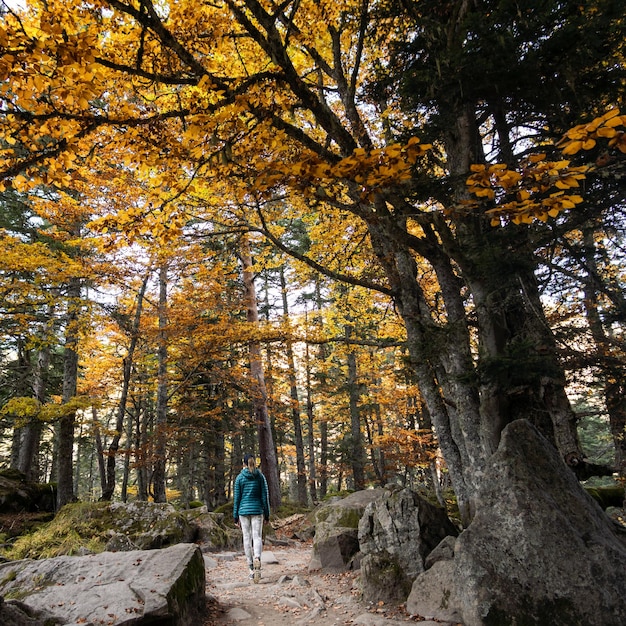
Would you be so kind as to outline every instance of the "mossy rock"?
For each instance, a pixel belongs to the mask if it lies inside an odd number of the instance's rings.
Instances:
[[[324,524],[335,527],[340,527],[354,529],[358,529],[359,522],[367,505],[371,502],[384,496],[387,492],[383,489],[372,489],[355,492],[343,498],[335,498],[321,505],[313,511],[311,515],[315,525]]]
[[[24,475],[16,470],[9,469],[0,471],[0,513],[43,512],[54,512],[56,499],[56,485],[52,483],[35,483],[27,481]]]
[[[184,514],[175,510],[171,505],[144,502],[122,503],[99,502],[95,503],[78,503],[66,504],[58,513],[54,519],[31,534],[18,538],[13,546],[5,551],[5,556],[12,559],[29,558],[49,558],[55,556],[102,552],[107,549],[123,550],[136,549],[156,549],[182,542],[194,541],[196,530]]]
[[[625,490],[623,486],[619,485],[613,485],[609,486],[605,486],[585,487],[585,489],[590,496],[594,498],[603,509],[606,509],[610,507],[622,507],[625,500]]]

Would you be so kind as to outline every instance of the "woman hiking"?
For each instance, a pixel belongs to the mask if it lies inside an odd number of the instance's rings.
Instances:
[[[246,453],[243,460],[243,468],[235,480],[233,514],[235,524],[241,527],[243,535],[243,546],[250,570],[250,577],[256,584],[260,581],[261,573],[262,533],[263,521],[268,522],[270,513],[269,506],[269,496],[267,482],[261,471],[257,468],[254,456]]]

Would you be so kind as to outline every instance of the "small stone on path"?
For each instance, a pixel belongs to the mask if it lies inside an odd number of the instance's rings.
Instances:
[[[262,564],[279,564],[279,560],[276,557],[272,551],[263,551],[261,556],[261,560]]]
[[[239,607],[234,607],[228,611],[226,615],[227,619],[237,621],[241,621],[246,620],[252,618],[252,615],[243,609]]]

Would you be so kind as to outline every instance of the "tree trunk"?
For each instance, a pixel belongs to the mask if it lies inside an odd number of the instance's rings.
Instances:
[[[98,468],[100,486],[101,494],[106,489],[106,465],[104,457],[104,445],[102,439],[101,430],[95,405],[92,409],[92,419],[95,445]]]
[[[300,414],[300,404],[296,376],[295,362],[293,350],[293,344],[290,337],[289,316],[289,307],[287,295],[287,288],[284,269],[284,265],[280,267],[280,278],[283,312],[287,333],[285,344],[287,358],[288,376],[290,389],[292,421],[294,429],[294,435],[296,455],[297,479],[297,499],[300,504],[307,505],[307,483],[303,436]]]
[[[39,449],[43,423],[36,417],[21,430],[20,445],[17,468],[24,474],[29,481],[36,482],[40,481],[39,456]],[[45,402],[48,371],[50,362],[50,348],[46,345],[41,348],[37,356],[37,364],[35,368],[33,379],[33,396],[42,406]]]
[[[316,473],[315,458],[316,460],[314,422],[314,410],[312,397],[310,352],[309,351],[309,343],[307,342],[305,347],[306,373],[306,401],[307,423],[307,445],[309,456],[309,495],[311,503],[317,502]]]
[[[136,408],[135,427],[135,434],[136,440],[135,442],[136,456],[138,500],[143,501],[147,501],[149,496],[149,487],[150,481],[148,469],[147,451],[148,441],[148,414],[142,399]]]
[[[365,455],[363,443],[363,438],[361,430],[361,423],[359,402],[360,388],[357,377],[357,364],[355,350],[348,348],[347,358],[348,368],[348,386],[350,419],[349,460],[352,470],[355,490],[361,490],[365,488]],[[347,342],[349,340],[353,329],[349,326],[345,326],[345,336]]]
[[[324,498],[328,491],[328,463],[329,459],[328,438],[328,424],[326,419],[322,415],[322,419],[319,419],[320,443],[319,489],[319,495],[320,499]],[[322,317],[323,305],[320,280],[317,280],[315,284],[315,301],[320,323],[320,328],[322,325]],[[326,358],[326,347],[322,343],[319,348],[319,358],[320,362],[324,362]],[[320,380],[320,387],[324,384],[323,380]]]
[[[583,231],[584,261],[588,271],[588,275],[584,282],[584,290],[585,296],[584,303],[587,321],[597,352],[597,364],[603,380],[603,386],[604,398],[615,448],[615,466],[622,480],[626,480],[626,368],[620,354],[607,334],[601,317],[598,290],[596,281],[599,274],[596,259],[595,230],[591,224]]]
[[[16,390],[16,396],[26,397],[31,395],[33,391],[28,385],[28,379],[31,369],[31,364],[30,353],[25,347],[24,342],[21,338],[17,338],[16,342],[17,352],[17,363],[20,374]],[[18,469],[20,462],[20,456],[22,445],[23,432],[25,427],[13,429],[11,445],[10,460],[10,469]]]
[[[158,363],[156,417],[154,432],[154,459],[152,481],[154,502],[163,503],[167,501],[166,494],[166,471],[167,435],[168,383],[167,365],[168,353],[167,312],[167,294],[168,272],[165,262],[159,269],[159,287],[158,320],[159,335],[158,344]]]
[[[138,293],[134,318],[131,326],[127,329],[121,328],[130,334],[129,348],[123,362],[123,379],[117,411],[114,435],[108,449],[106,468],[106,485],[103,490],[101,500],[106,501],[111,501],[115,488],[116,480],[115,473],[116,459],[122,434],[124,430],[124,422],[133,365],[134,354],[139,336],[139,329],[142,312],[143,302],[150,272],[146,272]]]
[[[258,436],[259,447],[262,469],[267,480],[270,497],[270,504],[273,510],[280,506],[281,500],[280,482],[271,426],[267,406],[267,393],[260,346],[259,342],[252,339],[249,343],[249,356],[253,407]],[[244,237],[241,244],[240,258],[242,262],[247,321],[253,325],[258,325],[259,319],[258,309],[251,254],[248,240]]]
[[[81,290],[80,278],[71,278],[68,287],[68,309],[66,331],[66,340],[64,350],[64,359],[62,393],[62,402],[65,406],[76,396],[77,390],[78,368],[78,325]],[[58,435],[57,464],[57,509],[75,500],[75,495],[73,489],[73,468],[74,434],[76,410],[72,408],[65,411],[59,422]]]
[[[128,502],[128,486],[130,478],[130,471],[131,465],[130,460],[132,451],[133,431],[133,427],[134,425],[132,417],[130,414],[126,424],[126,449],[124,454],[123,473],[120,498],[122,502]]]

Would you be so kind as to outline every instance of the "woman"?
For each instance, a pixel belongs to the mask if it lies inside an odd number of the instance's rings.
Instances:
[[[250,571],[250,577],[255,583],[259,582],[261,575],[262,533],[263,522],[269,521],[269,498],[267,482],[260,470],[256,468],[255,456],[246,453],[243,462],[243,468],[235,480],[233,513],[234,521],[242,529],[244,553],[247,559]]]

